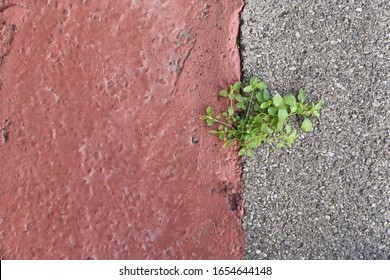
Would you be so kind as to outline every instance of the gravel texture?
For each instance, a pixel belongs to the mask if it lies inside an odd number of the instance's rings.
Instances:
[[[390,209],[389,162],[390,124],[388,111],[390,92],[390,2],[386,0],[354,1],[317,0],[305,1],[276,1],[248,0],[242,12],[241,41],[243,77],[246,81],[254,75],[268,82],[271,90],[285,93],[304,88],[308,95],[308,101],[317,101],[322,98],[325,102],[320,117],[313,122],[314,130],[306,135],[302,132],[292,148],[273,151],[270,147],[262,146],[257,151],[255,157],[244,159],[244,183],[245,211],[243,226],[246,233],[245,259],[390,259]]]

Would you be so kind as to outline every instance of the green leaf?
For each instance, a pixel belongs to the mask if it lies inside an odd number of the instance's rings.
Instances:
[[[271,127],[276,128],[276,126],[278,122],[278,118],[272,118],[269,123],[270,123]]]
[[[244,102],[244,98],[239,94],[235,95],[235,97],[236,101],[240,102]]]
[[[225,90],[221,90],[219,94],[219,95],[224,97],[228,97],[228,92]]]
[[[286,125],[285,130],[286,128],[286,132],[288,135],[291,131],[292,127],[290,125]]]
[[[261,104],[260,107],[261,109],[265,109],[265,108],[269,107],[270,103],[269,105],[269,102],[265,102]]]
[[[206,122],[208,126],[212,126],[214,122],[214,120],[212,119],[207,119]]]
[[[290,107],[290,111],[293,113],[295,113],[297,110],[297,105],[293,105],[295,106]]]
[[[230,100],[234,100],[235,98],[235,94],[233,93],[229,93],[228,96]]]
[[[241,82],[237,82],[232,86],[231,90],[235,91],[240,89],[242,84]]]
[[[205,120],[209,118],[208,116],[201,116],[200,118],[201,120]]]
[[[234,113],[234,111],[233,107],[229,107],[228,112],[228,113],[231,117]]]
[[[301,104],[301,106],[300,106],[303,111],[307,111],[308,110],[310,105],[308,104]]]
[[[298,96],[298,100],[301,104],[302,103],[306,100],[306,95],[304,90],[302,89],[300,89],[299,92]]]
[[[242,90],[247,93],[252,92],[253,88],[250,84],[249,86],[247,86]]]
[[[318,111],[313,111],[313,115],[316,117],[318,117],[320,115]]]
[[[229,116],[228,115],[228,113],[226,112],[224,112],[221,114],[225,117]]]
[[[268,86],[267,83],[263,82],[261,82],[257,84],[256,87],[257,89],[262,90],[267,89]]]
[[[268,134],[273,132],[273,130],[269,128],[266,124],[263,124],[261,127],[260,131],[263,133]]]
[[[278,118],[280,123],[282,121],[283,122],[287,119],[288,115],[288,113],[286,109],[280,108],[278,111]]]
[[[253,157],[254,155],[253,151],[250,149],[248,151],[247,149],[247,154],[249,157]]]
[[[284,121],[279,121],[277,124],[277,128],[276,126],[277,131],[281,131],[283,127],[284,123]]]
[[[243,148],[242,147],[238,153],[239,156],[242,156],[246,154],[246,150]]]
[[[257,77],[252,77],[250,80],[250,84],[253,85],[257,84],[258,82],[258,81]]]
[[[268,114],[273,116],[274,114],[275,116],[276,111],[277,111],[275,107],[271,106],[269,108],[268,106],[267,112],[268,110]]]
[[[221,125],[217,128],[221,131],[224,130],[224,126],[222,125]]]
[[[276,93],[272,100],[274,105],[277,107],[280,107],[283,103],[283,99],[280,95],[280,94],[277,93],[277,95]]]
[[[208,116],[209,114],[209,116],[213,114],[213,111],[211,106],[210,106],[208,108],[207,106],[206,112]]]
[[[214,135],[218,134],[219,132],[215,130],[211,130],[210,133]]]
[[[260,102],[264,101],[262,92],[258,92],[258,94],[257,92],[255,96],[256,98],[259,102]]]
[[[261,115],[256,115],[253,120],[252,122],[254,125],[258,125],[262,124],[262,120]]]
[[[221,118],[220,114],[219,116],[218,114],[215,118],[218,120]]]
[[[325,101],[321,100],[314,106],[314,110],[319,110],[322,106],[324,103],[324,102]]]
[[[259,104],[257,102],[254,106],[254,110],[256,111],[260,111],[261,109]]]
[[[295,139],[297,134],[297,131],[295,130],[287,137],[286,138],[286,139],[288,147],[291,147],[291,145]]]
[[[282,142],[281,140],[277,146],[277,148],[283,148],[285,144],[285,143],[282,139]]]
[[[270,100],[270,96],[268,92],[264,92],[263,95],[264,100],[266,101]]]
[[[301,126],[301,129],[305,132],[309,132],[312,128],[312,123],[310,119],[306,118],[305,118]]]
[[[294,106],[296,103],[296,99],[294,95],[287,95],[283,97],[283,103],[290,106]]]

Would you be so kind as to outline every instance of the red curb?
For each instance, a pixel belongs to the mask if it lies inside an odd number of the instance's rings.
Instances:
[[[239,55],[236,43],[242,1],[196,1],[192,5],[185,1],[53,1],[26,1],[0,11],[1,22],[0,121],[9,120],[2,128],[3,141],[0,145],[2,160],[0,168],[0,225],[1,257],[7,259],[242,259],[244,235],[241,229],[242,205],[239,159],[234,151],[223,148],[199,119],[207,105],[225,106],[217,101],[217,92],[240,78]]]

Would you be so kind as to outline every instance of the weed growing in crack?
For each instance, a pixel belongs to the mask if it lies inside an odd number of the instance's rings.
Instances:
[[[229,109],[221,114],[215,114],[211,106],[207,107],[206,114],[199,118],[205,121],[208,126],[218,125],[218,128],[211,130],[212,134],[218,135],[219,139],[225,142],[223,147],[229,147],[236,141],[240,148],[239,153],[240,156],[245,155],[253,156],[253,149],[259,146],[265,141],[280,149],[287,145],[289,148],[297,136],[297,130],[287,123],[288,118],[295,115],[299,116],[302,121],[300,128],[305,132],[309,132],[312,128],[311,116],[318,117],[320,109],[324,103],[322,99],[316,104],[305,104],[306,96],[305,90],[299,89],[297,96],[290,94],[282,96],[278,93],[272,96],[267,90],[267,83],[258,81],[255,77],[250,80],[250,84],[244,87],[240,81],[230,86],[230,91],[224,90],[220,91],[219,95],[229,99]]]

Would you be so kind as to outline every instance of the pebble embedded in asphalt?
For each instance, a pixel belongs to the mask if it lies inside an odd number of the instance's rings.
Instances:
[[[246,233],[245,259],[390,259],[390,196],[389,173],[390,120],[388,111],[390,88],[390,1],[381,0],[364,1],[296,0],[268,1],[262,0],[247,0],[242,12],[241,47],[243,79],[247,80],[254,75],[268,82],[271,90],[288,93],[303,87],[307,92],[309,101],[315,102],[323,98],[325,102],[320,117],[313,122],[314,130],[306,135],[302,131],[291,149],[273,150],[266,146],[260,147],[253,158],[245,158],[243,176],[245,204],[243,227]]]

